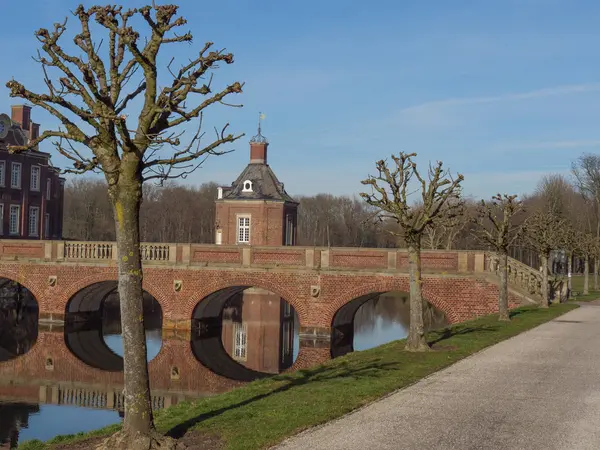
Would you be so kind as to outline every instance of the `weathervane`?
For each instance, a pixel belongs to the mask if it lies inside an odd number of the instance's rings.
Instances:
[[[259,112],[258,125],[258,133],[249,141],[252,143],[262,143],[267,144],[268,140],[261,133],[261,121],[265,119],[265,114],[261,112]]]

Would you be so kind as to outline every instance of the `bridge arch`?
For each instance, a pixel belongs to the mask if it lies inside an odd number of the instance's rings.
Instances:
[[[111,372],[119,372],[123,370],[123,358],[110,348],[105,338],[105,326],[106,302],[110,299],[115,299],[114,295],[118,292],[118,281],[109,279],[89,284],[78,291],[69,298],[65,306],[65,323],[64,336],[65,344],[72,354],[87,365],[94,368]],[[162,328],[163,313],[162,308],[157,299],[144,289],[143,293],[144,309],[157,305],[160,315],[160,322],[157,327]],[[116,312],[113,307],[112,312]]]
[[[242,296],[247,289],[259,287],[251,285],[226,286],[209,294],[197,303],[192,314],[192,329],[191,350],[197,360],[214,373],[232,380],[241,381],[249,381],[275,375],[273,372],[262,371],[251,368],[237,361],[227,352],[223,340],[228,335],[223,313],[225,307],[229,304],[234,309],[233,317],[242,313],[240,307],[244,309],[244,314],[249,312],[252,317],[253,300],[247,306],[252,309],[247,310]],[[283,308],[283,303],[277,303],[272,306],[272,300],[268,299],[267,316],[273,312],[277,314],[276,336],[272,335],[276,327],[267,328],[267,340],[277,337],[279,346],[277,349],[278,355],[276,359],[279,372],[286,370],[293,362],[294,316],[291,309]],[[253,333],[253,326],[242,325],[241,316],[237,316],[237,320],[233,319],[229,324],[233,336],[242,329],[245,355],[250,355],[260,347],[252,348],[249,342]],[[274,292],[261,286],[258,294],[272,296],[291,305],[279,292]],[[264,310],[259,306],[260,315],[262,321]],[[289,343],[282,355],[284,341]],[[260,303],[265,298],[259,298]],[[283,327],[287,321],[288,327]],[[231,341],[232,349],[235,344]],[[251,317],[250,325],[254,321]],[[271,320],[275,318],[270,316]]]
[[[35,297],[34,293],[23,284],[12,278],[0,277],[0,363],[22,356],[31,351],[37,341],[40,307],[39,300]]]
[[[40,310],[45,307],[45,292],[42,288],[31,281],[31,278],[27,278],[24,273],[20,273],[0,265],[0,279],[5,279],[16,282],[24,287],[32,294],[36,301]]]
[[[330,314],[329,320],[331,324],[334,317],[339,310],[345,305],[356,299],[371,295],[380,295],[392,291],[409,292],[409,281],[408,276],[383,277],[380,281],[371,283],[358,285],[341,292],[330,304],[329,312]],[[436,283],[432,283],[432,279],[423,278],[422,291],[423,299],[427,301],[433,306],[444,313],[450,323],[456,323],[459,319],[458,314],[450,301],[445,298],[444,293],[446,287],[443,282],[438,282],[443,279],[435,279]]]
[[[257,288],[266,290],[278,295],[291,305],[296,311],[300,319],[301,323],[306,314],[306,303],[301,300],[293,289],[286,286],[289,283],[283,283],[279,284],[264,277],[264,273],[240,273],[228,272],[227,276],[213,280],[212,276],[210,281],[202,286],[201,289],[195,291],[183,301],[184,308],[187,313],[187,317],[193,318],[194,312],[198,305],[214,293],[226,289],[243,287],[244,289],[251,288]]]

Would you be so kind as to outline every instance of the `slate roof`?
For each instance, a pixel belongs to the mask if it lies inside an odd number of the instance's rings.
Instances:
[[[266,200],[297,203],[285,190],[283,184],[279,181],[274,173],[267,164],[259,163],[249,163],[246,167],[235,181],[228,187],[223,187],[223,200]],[[243,192],[244,183],[247,179],[252,182],[252,192]]]

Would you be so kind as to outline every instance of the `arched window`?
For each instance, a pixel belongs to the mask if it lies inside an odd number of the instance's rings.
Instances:
[[[242,192],[252,192],[252,181],[248,180],[247,180],[243,182],[243,187]]]

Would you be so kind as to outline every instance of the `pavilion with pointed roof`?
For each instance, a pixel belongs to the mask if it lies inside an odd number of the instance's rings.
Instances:
[[[267,246],[296,245],[297,213],[298,203],[285,191],[284,184],[279,181],[267,161],[268,140],[261,133],[261,115],[259,119],[258,132],[250,141],[250,162],[230,186],[219,186],[216,202],[216,243],[224,245],[244,245]]]

